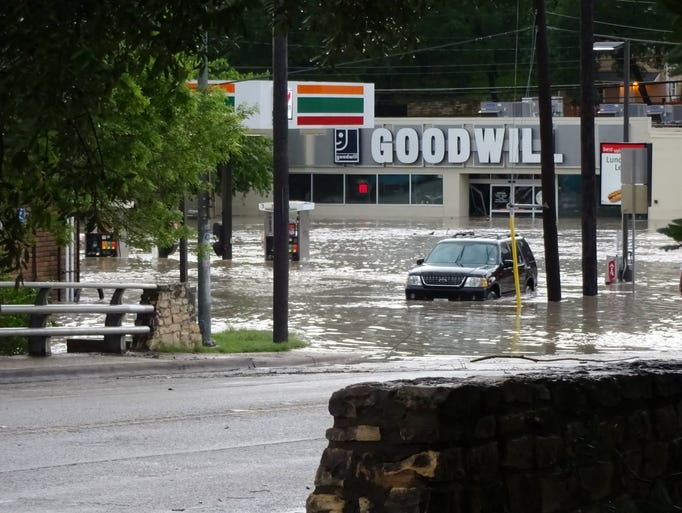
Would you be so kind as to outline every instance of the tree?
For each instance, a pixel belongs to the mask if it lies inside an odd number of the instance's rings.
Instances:
[[[677,41],[682,41],[682,4],[676,0],[660,0],[665,5],[672,15],[670,19],[671,19],[672,34],[671,39]],[[668,56],[669,63],[674,65],[673,74],[682,74],[682,43],[672,48]]]
[[[182,0],[106,0],[75,5],[64,0],[45,3],[29,0],[0,6],[0,167],[0,268],[16,269],[26,262],[33,235],[43,229],[51,232],[63,243],[69,233],[68,218],[75,217],[91,225],[102,224],[114,228],[125,226],[132,242],[143,244],[171,237],[166,226],[177,211],[173,200],[197,187],[196,168],[230,158],[257,163],[268,143],[236,135],[224,140],[217,131],[207,130],[206,115],[188,96],[182,85],[196,70],[198,52],[207,33],[221,44],[255,11],[267,12],[270,18],[264,26],[271,27],[273,1],[223,0],[189,3]],[[412,27],[426,0],[333,0],[288,0],[282,3],[287,16],[283,24],[291,28],[295,16],[326,34],[322,47],[312,55],[320,55],[321,62],[331,62],[350,47],[364,54],[396,47],[396,42],[414,42]],[[265,190],[268,185],[262,174],[253,179],[249,177],[238,190],[251,186]],[[226,120],[216,100],[204,100],[213,115]],[[25,219],[17,213],[24,207],[31,212]],[[239,149],[250,150],[238,157]]]
[[[631,75],[633,80],[642,81],[643,65],[658,68],[670,60],[670,47],[667,43],[672,35],[670,31],[673,27],[670,6],[662,0],[658,2],[594,2],[594,28],[595,40],[605,40],[611,38],[617,40],[627,38],[638,42],[631,45]],[[574,98],[578,96],[576,88],[579,56],[578,45],[580,30],[576,2],[572,0],[554,0],[550,15],[550,22],[554,28],[552,36],[552,61],[556,64],[554,72],[557,83],[565,85],[563,89],[567,97]],[[623,77],[623,64],[622,53],[610,55],[606,58],[614,58],[615,65],[613,71],[616,77]],[[646,91],[644,87],[641,92],[646,97]]]
[[[679,249],[682,245],[682,219],[675,219],[665,227],[661,228],[660,227],[657,231],[673,239],[677,244],[662,246],[666,251],[675,249]]]
[[[387,45],[382,53],[368,53],[364,47],[363,26],[349,27],[357,17],[346,17],[346,10],[352,3],[340,1],[328,6],[329,13],[339,11],[336,16],[321,16],[310,26],[304,24],[308,6],[295,13],[289,36],[290,76],[303,80],[336,80],[373,82],[377,89],[377,106],[387,97],[393,96],[395,101],[409,93],[457,99],[461,101],[512,100],[535,95],[536,69],[533,60],[533,13],[531,0],[465,0],[455,3],[427,1],[420,6],[423,16],[414,16],[410,23],[412,45],[399,47]],[[579,95],[579,10],[575,0],[547,0],[549,48],[556,93],[576,100]],[[619,37],[667,41],[671,26],[670,6],[652,2],[597,2],[595,9],[595,32]],[[236,69],[269,77],[272,51],[267,13],[253,9],[240,27],[243,33],[234,32],[225,50]],[[633,45],[633,61],[659,67],[672,57],[669,45],[643,44]],[[348,42],[327,35],[338,30],[332,25],[340,19],[351,20],[347,25],[341,24],[350,36]],[[328,40],[344,51],[327,52]]]
[[[192,97],[184,85],[192,69],[191,53],[198,47],[204,29],[235,19],[245,2],[227,1],[195,6],[178,0],[167,2],[124,0],[115,2],[106,0],[97,4],[47,3],[31,1],[3,5],[0,11],[0,140],[0,269],[16,269],[26,262],[34,233],[47,230],[65,243],[69,229],[67,221],[73,216],[92,226],[125,227],[132,243],[143,244],[170,239],[170,221],[177,217],[178,198],[197,189],[197,168],[211,169],[244,146],[249,146],[239,128],[239,115],[230,112],[217,96]],[[20,218],[18,211],[26,207],[30,215]]]

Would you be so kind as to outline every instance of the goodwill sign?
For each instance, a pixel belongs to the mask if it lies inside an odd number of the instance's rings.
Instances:
[[[502,164],[505,154],[507,163],[532,164],[540,164],[540,150],[533,147],[533,127],[506,127],[442,128],[432,127],[424,129],[421,133],[412,127],[402,127],[394,132],[387,128],[375,128],[371,136],[371,157],[376,164],[415,164],[421,157],[426,164],[464,164],[474,156],[480,164]],[[558,164],[563,163],[564,157],[562,153],[554,153],[554,162]]]

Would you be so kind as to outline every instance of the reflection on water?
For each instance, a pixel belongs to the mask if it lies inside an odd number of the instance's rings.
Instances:
[[[580,220],[559,220],[562,302],[550,304],[546,299],[542,221],[516,217],[516,231],[528,239],[539,262],[539,288],[533,296],[525,297],[519,312],[514,297],[490,302],[407,302],[404,297],[405,274],[417,258],[424,256],[437,240],[459,230],[493,233],[508,230],[508,219],[401,222],[313,221],[310,236],[310,259],[291,264],[289,282],[289,329],[309,342],[313,348],[369,351],[379,358],[409,356],[448,355],[485,355],[514,352],[530,355],[678,349],[682,339],[679,328],[682,318],[678,289],[680,252],[665,252],[659,248],[670,240],[642,222],[638,223],[634,293],[632,283],[604,284],[604,269],[599,269],[599,294],[595,297],[582,297]],[[234,222],[233,261],[223,261],[213,256],[211,271],[213,332],[229,327],[265,329],[272,328],[272,263],[264,260],[261,244],[262,221],[243,222]],[[82,279],[90,281],[178,281],[178,254],[168,259],[155,259],[149,254],[133,254],[127,259],[87,258],[82,263]],[[598,254],[600,265],[615,251],[619,219],[598,226]],[[196,285],[196,263],[190,254],[190,281]]]

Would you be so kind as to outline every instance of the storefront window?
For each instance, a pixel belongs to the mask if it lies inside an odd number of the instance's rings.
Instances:
[[[409,204],[409,175],[379,175],[378,198],[378,202],[381,204]]]
[[[490,199],[490,186],[487,182],[486,184],[472,184],[470,188],[469,201],[469,215],[474,216],[489,217]]]
[[[317,174],[313,174],[313,202],[318,203],[343,203],[343,175]]]
[[[412,174],[411,179],[412,194],[411,201],[412,204],[443,204],[443,184],[442,175],[422,175]]]
[[[514,193],[514,203],[518,205],[534,205],[535,201],[533,189],[533,186],[515,186]]]
[[[368,175],[346,175],[346,203],[351,204],[376,204],[376,175],[372,174],[373,175],[366,174]]]
[[[497,211],[501,210],[508,211],[508,206],[510,202],[510,185],[495,186],[495,185],[491,187],[491,202],[492,200],[491,210],[493,211],[497,210]]]
[[[312,177],[310,173],[300,174],[292,174],[289,175],[290,199],[294,201],[311,201],[311,196],[312,192],[311,188],[312,184]]]

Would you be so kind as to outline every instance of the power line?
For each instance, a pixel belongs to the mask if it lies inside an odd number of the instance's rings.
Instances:
[[[619,24],[606,22],[602,22],[594,20],[594,25],[602,25],[633,30],[643,31],[647,31],[663,33],[668,33],[670,34],[674,32],[671,30],[658,29],[645,27],[641,27]],[[574,20],[579,21],[579,17],[552,12],[547,12],[547,14],[562,18],[566,18]]]

